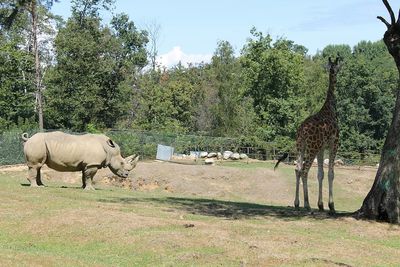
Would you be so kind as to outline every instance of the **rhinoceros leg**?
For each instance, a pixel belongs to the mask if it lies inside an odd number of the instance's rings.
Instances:
[[[32,187],[44,186],[44,185],[41,180],[41,171],[40,173],[41,167],[28,167],[28,179]]]
[[[93,178],[96,173],[98,169],[97,167],[91,167],[82,171],[82,188],[86,190],[95,190],[95,188],[93,186]]]

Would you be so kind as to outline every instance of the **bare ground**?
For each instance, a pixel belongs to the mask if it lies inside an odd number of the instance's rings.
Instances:
[[[119,178],[107,168],[99,170],[95,177],[96,186],[108,185],[127,188],[137,191],[145,191],[162,190],[173,193],[214,198],[233,198],[237,200],[241,200],[291,205],[294,197],[294,166],[292,178],[289,170],[289,179],[285,179],[279,169],[275,173],[270,167],[273,162],[263,162],[253,161],[246,165],[236,162],[232,162],[228,166],[220,165],[213,166],[201,165],[190,162],[185,162],[181,164],[158,161],[141,161],[127,179]],[[336,177],[334,183],[334,188],[345,194],[350,194],[361,197],[366,195],[372,184],[377,169],[373,167],[347,167],[341,166],[335,168]],[[44,166],[42,170],[42,179],[44,183],[51,181],[60,181],[77,187],[81,186],[81,172],[58,172]],[[317,184],[316,173],[317,169],[314,165],[310,171],[309,177],[310,203],[316,203]],[[17,172],[28,170],[24,164],[5,166],[0,167],[0,173]],[[327,179],[324,180],[324,197],[327,198]],[[236,164],[243,166],[236,168]]]
[[[51,202],[42,206],[43,211],[31,209],[37,201],[35,191],[28,191],[23,187],[18,191],[27,192],[27,196],[4,189],[5,194],[12,196],[2,199],[0,215],[11,219],[5,225],[12,225],[11,218],[15,217],[22,222],[15,230],[15,237],[22,231],[28,235],[48,237],[50,243],[58,241],[61,237],[76,246],[83,246],[90,240],[99,244],[108,243],[125,247],[136,247],[132,262],[148,254],[160,258],[163,266],[333,266],[396,266],[400,255],[400,227],[383,223],[359,221],[346,214],[358,208],[371,186],[376,172],[376,168],[358,167],[336,167],[334,195],[339,216],[330,217],[327,213],[296,211],[292,208],[294,193],[294,166],[282,166],[275,173],[272,169],[273,163],[253,162],[249,164],[234,163],[228,166],[187,165],[152,161],[140,162],[127,180],[115,177],[108,169],[101,169],[96,176],[96,188],[102,189],[122,187],[127,190],[111,192],[105,191],[82,195],[80,190],[63,190],[51,186],[38,194],[66,203],[64,208],[52,208]],[[61,173],[43,168],[44,183],[49,185],[62,183],[65,188],[81,187],[80,173]],[[13,174],[19,183],[24,184],[25,165],[0,168],[0,173]],[[311,206],[316,208],[317,194],[316,167],[311,169],[309,181]],[[51,263],[46,266],[55,266],[59,259],[44,253],[35,265],[42,265],[44,259]],[[66,256],[58,256],[72,265],[83,265]],[[86,203],[88,197],[95,206],[85,204],[77,209],[78,202]],[[76,225],[86,225],[86,229],[76,230]],[[326,180],[323,197],[327,199]],[[26,196],[35,203],[25,202]],[[2,257],[0,252],[0,262],[7,263]],[[15,211],[17,205],[20,211]]]

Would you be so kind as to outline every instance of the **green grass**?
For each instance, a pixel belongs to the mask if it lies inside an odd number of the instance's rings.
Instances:
[[[0,174],[0,266],[244,266],[332,266],[339,265],[362,266],[396,266],[400,257],[400,227],[380,223],[361,221],[345,217],[330,217],[325,213],[298,211],[284,205],[275,205],[228,199],[213,199],[203,196],[182,195],[161,191],[141,192],[111,187],[97,186],[100,190],[86,192],[75,186],[50,181],[47,188],[31,188],[25,185],[24,172],[10,174]],[[291,167],[283,166],[278,173],[285,179],[293,179]],[[252,165],[256,168],[272,168],[272,162]],[[229,163],[231,167],[246,168],[251,164]],[[338,196],[337,206],[344,206],[345,197]],[[338,188],[338,195],[347,192]]]

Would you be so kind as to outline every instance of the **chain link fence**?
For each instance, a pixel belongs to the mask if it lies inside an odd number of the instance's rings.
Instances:
[[[175,153],[189,155],[190,151],[222,152],[227,150],[246,154],[251,158],[261,160],[275,160],[282,151],[275,143],[263,142],[253,142],[239,138],[216,137],[201,135],[175,134],[170,134],[155,132],[127,130],[110,130],[104,133],[116,142],[121,148],[121,152],[123,156],[134,154],[140,155],[142,159],[155,159],[158,144],[170,146],[174,147]],[[23,146],[23,142],[21,138],[22,130],[12,130],[0,134],[0,165],[7,165],[24,163]],[[373,166],[379,163],[380,155],[376,153],[368,152],[364,153],[348,152],[343,152],[339,151],[337,158],[342,159],[346,165],[369,165]],[[293,150],[289,155],[287,162],[292,162],[297,158]],[[37,130],[32,130],[28,131],[30,137],[37,132]],[[67,130],[62,130],[65,132],[72,132]]]
[[[263,160],[271,159],[275,159],[275,153],[277,150],[274,143],[264,143],[261,145],[253,146],[247,141],[237,138],[216,137],[200,135],[174,134],[170,134],[144,131],[122,130],[111,130],[104,133],[117,143],[121,148],[121,152],[123,156],[134,154],[140,155],[142,159],[155,159],[158,144],[170,146],[174,147],[174,151],[179,154],[188,154],[192,151],[222,152],[228,150],[241,153],[245,153],[251,158]],[[21,138],[22,131],[18,130],[12,130],[0,134],[0,165],[7,165],[24,163],[23,146],[23,142]],[[39,130],[37,130],[27,131],[30,137]],[[66,130],[62,131],[71,133],[71,131]],[[78,135],[83,133],[74,133]]]

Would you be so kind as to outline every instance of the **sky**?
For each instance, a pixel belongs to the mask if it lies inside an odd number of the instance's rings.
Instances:
[[[354,47],[360,40],[376,41],[381,39],[387,27],[375,17],[379,15],[390,21],[387,11],[380,0],[338,0],[332,1],[322,0],[187,0],[116,0],[115,7],[112,12],[101,12],[104,23],[108,23],[114,14],[126,13],[139,29],[145,29],[152,25],[158,25],[160,29],[157,44],[160,64],[167,66],[172,66],[180,61],[184,64],[210,61],[219,41],[228,41],[234,48],[238,55],[249,37],[251,37],[250,30],[253,26],[259,31],[271,35],[274,39],[283,37],[308,48],[308,54],[312,55],[321,50],[328,44],[347,44]],[[53,5],[52,12],[67,19],[71,13],[71,4],[69,0],[61,0]],[[400,0],[389,0],[396,13]]]

